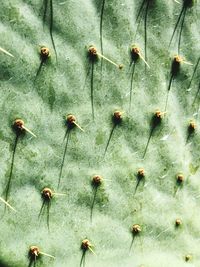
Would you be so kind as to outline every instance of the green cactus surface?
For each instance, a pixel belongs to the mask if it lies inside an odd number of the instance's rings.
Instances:
[[[136,0],[82,0],[78,1],[52,0],[0,0],[0,97],[0,110],[1,114],[0,135],[0,267],[67,267],[200,267],[200,183],[199,179],[200,153],[199,115],[200,63],[200,8],[199,1],[185,0]]]

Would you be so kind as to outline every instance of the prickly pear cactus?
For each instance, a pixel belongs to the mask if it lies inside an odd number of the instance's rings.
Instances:
[[[200,201],[199,164],[200,164],[198,119],[199,107],[199,41],[200,9],[198,1],[148,0],[133,1],[127,0],[48,1],[34,0],[2,0],[0,12],[1,22],[0,67],[1,109],[0,146],[1,161],[0,176],[0,211],[1,215],[0,240],[0,267],[47,266],[62,267],[66,266],[127,267],[151,266],[156,267],[169,267],[200,266],[199,245],[200,223],[199,211]]]

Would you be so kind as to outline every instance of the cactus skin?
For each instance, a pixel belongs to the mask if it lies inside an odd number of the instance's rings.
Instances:
[[[1,106],[0,149],[0,182],[1,196],[8,180],[15,136],[11,126],[15,118],[21,118],[37,137],[26,134],[20,138],[17,147],[8,202],[16,209],[17,213],[7,210],[4,214],[4,204],[0,204],[1,221],[0,234],[0,266],[9,267],[23,267],[29,264],[28,251],[31,244],[37,244],[41,250],[55,256],[55,259],[41,256],[37,261],[36,267],[44,266],[65,267],[79,266],[82,253],[80,246],[82,240],[89,239],[94,246],[95,255],[89,252],[86,256],[86,267],[136,267],[140,266],[169,267],[200,266],[199,249],[199,201],[199,190],[200,139],[198,131],[198,117],[196,113],[199,103],[199,98],[192,104],[198,90],[200,70],[198,66],[189,90],[188,85],[199,56],[199,42],[200,6],[197,1],[187,12],[181,37],[180,55],[195,66],[182,65],[170,91],[166,114],[160,126],[154,130],[144,161],[142,158],[149,135],[152,115],[157,109],[164,111],[170,75],[171,59],[177,54],[177,41],[168,46],[181,6],[174,1],[164,0],[152,1],[148,12],[147,43],[149,70],[142,60],[138,61],[134,74],[131,109],[129,113],[130,75],[129,70],[130,58],[129,49],[132,44],[137,44],[144,52],[144,30],[142,26],[133,40],[137,25],[135,20],[142,1],[106,1],[103,16],[103,54],[116,62],[124,64],[124,68],[120,70],[107,62],[94,64],[94,98],[95,120],[91,115],[90,80],[87,76],[89,65],[87,54],[87,45],[94,44],[100,51],[99,29],[100,21],[101,1],[93,0],[81,1],[54,1],[54,13],[53,34],[58,56],[57,64],[47,24],[43,29],[42,0],[14,0],[2,1],[0,10],[1,24],[1,46],[15,56],[10,57],[0,51],[0,98]],[[53,198],[50,211],[50,231],[48,231],[45,218],[39,224],[38,217],[42,203],[41,190],[47,186],[56,193],[64,146],[63,139],[67,128],[63,119],[67,114],[74,114],[85,132],[81,132],[75,127],[71,132],[60,183],[59,192],[68,194],[63,198]],[[116,127],[105,157],[103,156],[109,134],[112,128],[112,115],[115,110],[125,111],[122,123]],[[94,194],[90,179],[97,173],[104,177],[104,184],[99,188],[96,196],[92,224],[90,219],[91,205]],[[39,51],[41,46],[49,47],[51,56],[42,67],[40,74],[34,79],[41,61]],[[146,172],[145,186],[140,185],[134,195],[137,182],[137,170],[142,167]],[[142,231],[134,240],[131,252],[129,248],[133,237],[130,229],[133,224],[140,224]],[[195,120],[197,127],[186,145],[188,125],[189,120]],[[184,182],[175,194],[177,173],[184,173]],[[176,218],[181,218],[181,227],[175,227]]]

